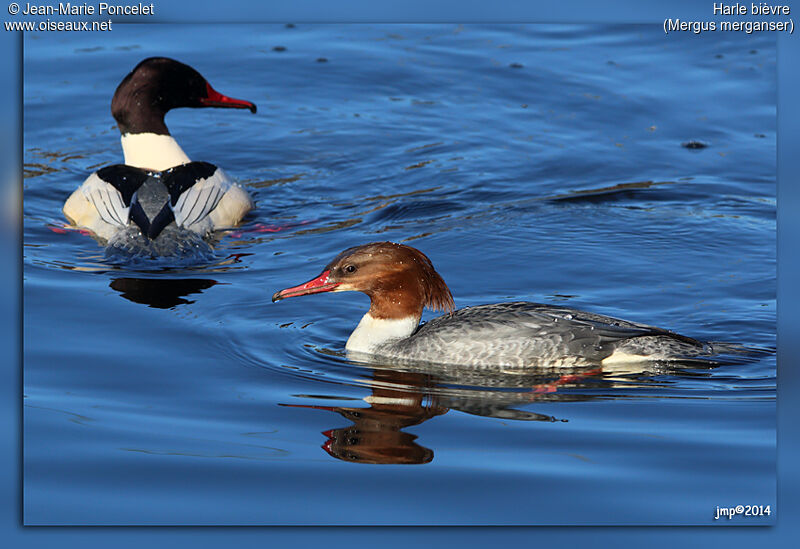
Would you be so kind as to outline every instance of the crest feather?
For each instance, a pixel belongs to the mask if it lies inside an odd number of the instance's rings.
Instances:
[[[451,292],[443,279],[435,269],[427,256],[415,248],[408,246],[402,246],[407,249],[422,268],[423,272],[423,276],[421,281],[424,293],[424,306],[429,308],[434,311],[442,311],[446,313],[452,313],[454,310],[454,302]]]

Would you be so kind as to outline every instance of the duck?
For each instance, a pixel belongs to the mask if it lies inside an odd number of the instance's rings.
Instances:
[[[208,236],[219,230],[235,227],[255,205],[246,190],[232,180],[217,166],[208,162],[192,161],[170,133],[165,123],[165,115],[172,109],[185,107],[246,109],[256,114],[257,108],[253,102],[228,97],[216,91],[198,71],[188,65],[166,57],[151,57],[143,60],[119,83],[111,102],[111,111],[120,132],[124,163],[104,167],[91,174],[68,198],[63,207],[64,216],[75,227],[87,230],[107,247],[160,256],[180,253],[202,246]]]
[[[387,361],[511,369],[538,367],[568,367],[633,363],[645,361],[674,361],[707,357],[733,349],[729,344],[705,342],[661,328],[561,306],[521,301],[481,305],[455,309],[452,293],[427,256],[414,247],[392,242],[374,242],[346,249],[327,264],[319,275],[302,284],[277,291],[272,297],[273,303],[288,298],[327,292],[359,291],[370,297],[370,307],[348,339],[345,346],[348,357],[368,362]],[[424,308],[446,313],[420,325]]]

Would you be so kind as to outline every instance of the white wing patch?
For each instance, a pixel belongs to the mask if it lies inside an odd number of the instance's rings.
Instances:
[[[165,171],[161,176],[130,166],[117,165],[104,168],[89,176],[85,181],[66,201],[63,211],[68,220],[75,225],[89,229],[101,238],[110,239],[117,231],[133,222],[153,238],[174,218],[176,224],[202,236],[216,230],[235,226],[253,206],[253,202],[245,190],[230,180],[222,170],[208,163],[190,163]],[[151,187],[143,198],[139,193],[150,178],[157,184],[160,176],[168,195],[166,204],[157,203],[160,198],[152,195]],[[126,197],[130,204],[124,205]]]
[[[213,230],[211,221],[207,219],[209,215],[217,206],[222,198],[234,183],[218,168],[210,177],[198,181],[183,193],[179,197],[172,209],[177,225],[188,229],[198,231]]]
[[[80,188],[83,195],[95,208],[101,220],[111,225],[122,226],[126,226],[129,220],[130,208],[125,206],[122,195],[114,186],[101,179],[96,173],[90,175]]]

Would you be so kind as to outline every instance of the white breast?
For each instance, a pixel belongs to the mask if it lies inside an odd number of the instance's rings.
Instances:
[[[373,353],[376,348],[390,341],[407,338],[412,334],[419,324],[419,319],[415,317],[409,317],[401,319],[377,319],[366,313],[347,341],[346,348],[349,352],[368,353]]]
[[[132,166],[149,170],[162,171],[191,161],[172,136],[149,133],[140,133],[138,134],[125,134],[121,138],[125,164]]]

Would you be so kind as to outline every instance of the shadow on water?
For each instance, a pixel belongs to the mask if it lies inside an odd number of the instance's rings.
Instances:
[[[133,302],[146,305],[153,308],[168,309],[179,305],[195,303],[184,298],[192,294],[198,294],[219,283],[211,279],[167,279],[145,278],[126,278],[114,278],[108,286],[120,293],[121,297]]]

